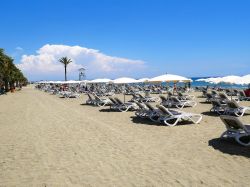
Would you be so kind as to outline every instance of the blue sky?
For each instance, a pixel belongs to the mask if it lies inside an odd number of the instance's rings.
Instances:
[[[2,0],[1,7],[0,47],[4,48],[6,52],[15,58],[15,62],[23,70],[30,80],[64,79],[59,70],[60,65],[55,59],[64,54],[73,58],[74,63],[69,70],[69,78],[77,79],[77,69],[80,65],[88,67],[87,74],[88,78],[106,77],[113,78],[120,76],[147,77],[157,76],[166,72],[191,77],[198,76],[233,75],[244,75],[250,73],[250,0],[199,0],[193,1],[181,0],[52,0]],[[97,50],[90,56],[87,49]],[[84,49],[78,50],[73,47],[78,45]],[[81,51],[76,56],[74,50]],[[55,54],[59,49],[60,53]]]

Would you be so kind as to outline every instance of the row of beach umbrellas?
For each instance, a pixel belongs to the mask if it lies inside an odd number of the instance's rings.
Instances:
[[[170,74],[166,74],[151,78],[146,78],[136,79],[128,77],[124,77],[118,78],[113,80],[105,78],[100,78],[88,81],[89,80],[77,81],[73,80],[67,81],[41,81],[37,83],[43,83],[62,84],[71,84],[90,83],[108,83],[121,84],[140,83],[149,82],[153,83],[170,82],[192,82],[192,80],[182,76]]]
[[[64,81],[41,81],[37,83],[41,83],[64,84],[69,84],[94,83],[109,83],[120,84],[139,83],[143,83],[147,82],[151,83],[172,82],[176,82],[174,83],[181,82],[192,82],[192,80],[188,78],[182,76],[170,74],[164,74],[159,76],[151,78],[146,78],[136,79],[128,77],[123,77],[112,80],[107,78],[100,78],[92,80],[88,80],[78,81],[74,80]],[[222,83],[232,84],[245,85],[250,84],[250,73],[249,75],[241,76],[236,76],[232,75],[223,77],[207,78],[195,80],[197,81],[201,81],[213,84],[217,84]]]
[[[199,79],[195,81],[201,81],[213,84],[217,84],[221,83],[232,84],[245,85],[250,84],[250,73],[249,75],[241,76],[237,76],[233,75],[221,77],[211,78]]]

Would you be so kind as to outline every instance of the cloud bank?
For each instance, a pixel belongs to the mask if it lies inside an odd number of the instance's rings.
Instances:
[[[100,50],[91,49],[79,46],[55,45],[50,45],[48,44],[43,46],[33,55],[24,55],[22,56],[20,64],[17,65],[25,74],[30,80],[59,80],[63,79],[64,75],[64,69],[62,64],[58,61],[61,57],[66,56],[72,59],[72,63],[69,64],[67,69],[68,71],[68,77],[71,79],[78,79],[78,69],[82,67],[86,68],[87,78],[104,77],[112,78],[122,76],[130,76],[134,74],[139,71],[142,71],[145,67],[145,62],[141,60],[135,60],[107,55],[99,51]]]

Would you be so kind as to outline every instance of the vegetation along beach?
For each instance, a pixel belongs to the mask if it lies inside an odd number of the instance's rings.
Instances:
[[[212,0],[208,1],[128,0],[58,0],[8,1],[4,0],[1,4],[0,55],[0,187],[58,187],[64,186],[113,187],[132,187],[199,186],[249,186],[250,182],[250,48],[250,30],[249,1],[218,1]]]

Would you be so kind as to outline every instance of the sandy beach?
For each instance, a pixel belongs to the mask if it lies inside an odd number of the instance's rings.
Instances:
[[[83,95],[76,99],[62,99],[57,96],[36,90],[30,86],[17,93],[0,96],[0,186],[122,186],[235,186],[248,186],[250,182],[250,148],[243,147],[234,142],[219,140],[220,134],[226,130],[219,117],[208,114],[211,104],[199,103],[206,99],[195,97],[199,104],[194,108],[186,108],[185,111],[204,114],[201,124],[191,124],[168,127],[151,122],[147,120],[142,120],[135,117],[134,112],[111,112],[107,106],[102,108],[89,106],[84,104],[87,97]],[[245,115],[240,119],[245,123],[250,123],[250,115]],[[250,102],[240,102],[240,105],[249,106]],[[197,96],[202,93],[193,93]]]

